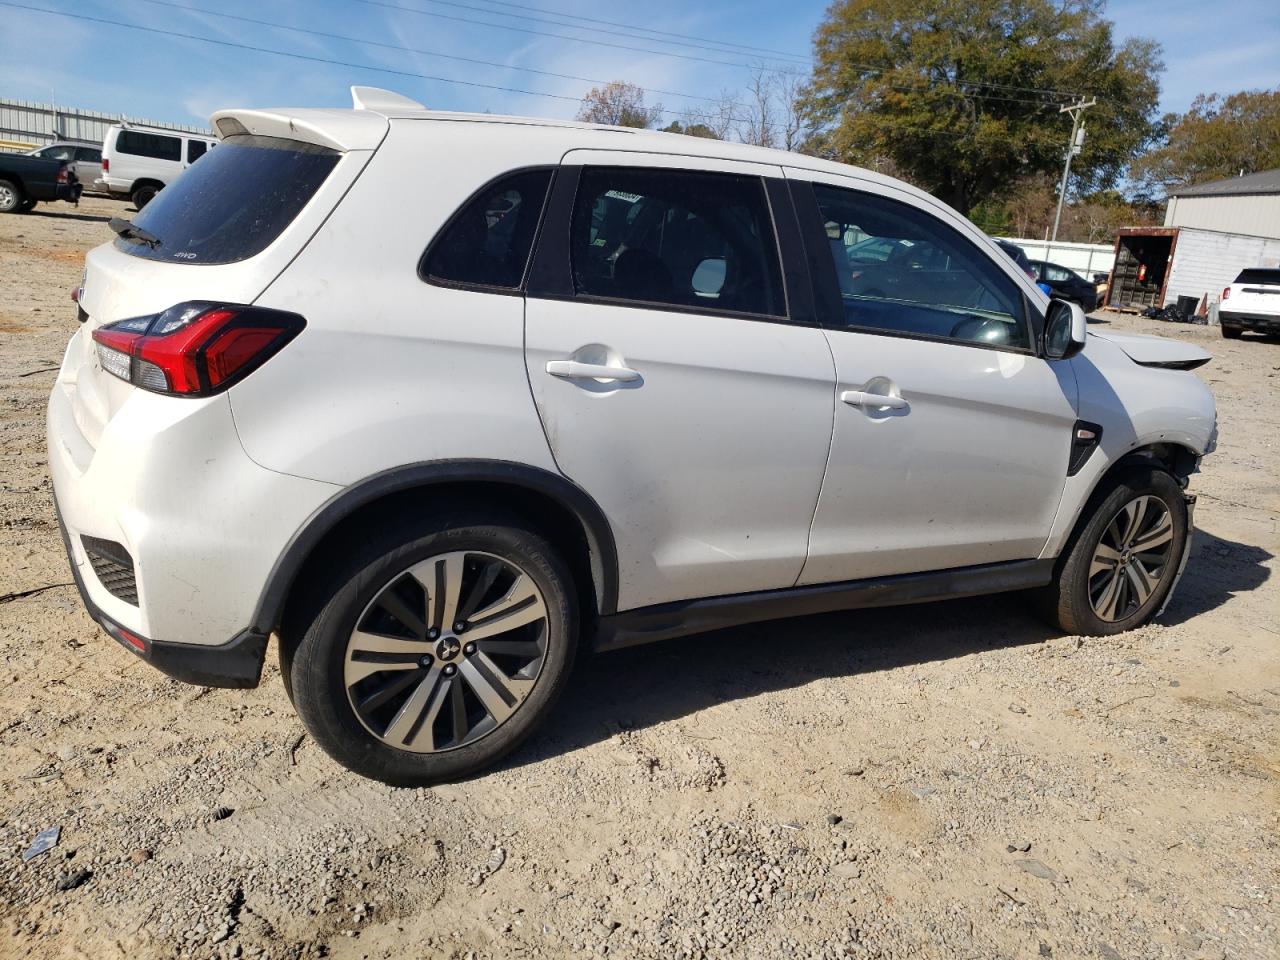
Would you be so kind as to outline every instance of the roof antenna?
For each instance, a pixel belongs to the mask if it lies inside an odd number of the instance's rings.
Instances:
[[[418,111],[427,109],[424,105],[400,94],[380,88],[363,86],[350,87],[354,110],[369,110],[374,112],[401,111],[409,110]]]

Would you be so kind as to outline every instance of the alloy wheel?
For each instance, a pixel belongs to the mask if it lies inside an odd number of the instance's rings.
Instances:
[[[531,576],[514,563],[492,554],[476,551],[456,551],[432,556],[413,565],[384,585],[365,608],[351,633],[344,658],[344,684],[351,706],[362,725],[381,742],[396,749],[419,753],[442,752],[470,744],[490,734],[511,717],[535,688],[547,651],[548,627],[546,600]]]
[[[1088,590],[1093,611],[1101,620],[1113,622],[1125,619],[1145,604],[1169,570],[1174,543],[1174,531],[1172,515],[1164,501],[1157,496],[1143,495],[1124,503],[1104,529],[1091,561],[1088,578]]]
[[[7,211],[14,209],[19,205],[19,197],[15,189],[7,183],[0,182],[0,210]]]

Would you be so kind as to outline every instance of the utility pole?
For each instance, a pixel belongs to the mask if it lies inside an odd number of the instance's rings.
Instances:
[[[1085,101],[1082,97],[1078,102],[1060,108],[1060,113],[1071,113],[1073,120],[1073,124],[1071,136],[1066,153],[1064,168],[1053,228],[1050,242],[1056,242],[1069,174],[1072,157],[1081,151],[1084,140],[1085,131],[1080,115],[1084,110],[1097,105],[1096,97]]]

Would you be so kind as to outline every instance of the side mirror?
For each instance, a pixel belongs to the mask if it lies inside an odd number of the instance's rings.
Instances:
[[[1079,305],[1060,299],[1052,299],[1050,304],[1046,319],[1044,338],[1045,355],[1050,359],[1068,359],[1083,350],[1086,344],[1087,332],[1087,322],[1085,314]]]

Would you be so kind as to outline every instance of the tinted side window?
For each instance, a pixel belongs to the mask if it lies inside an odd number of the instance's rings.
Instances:
[[[988,345],[1030,348],[1020,288],[987,255],[953,228],[914,206],[868,193],[814,184],[814,191],[824,220],[840,285],[846,325],[850,327]],[[886,258],[862,256],[868,237],[892,241],[892,249]],[[853,236],[865,238],[847,247],[845,238]]]
[[[129,154],[170,161],[179,161],[181,157],[181,146],[182,142],[180,138],[128,130],[122,130],[116,137],[116,150],[121,153]]]
[[[86,162],[101,163],[101,150],[97,148],[76,148],[76,160]]]
[[[757,177],[663,169],[587,168],[582,173],[572,217],[570,243],[575,291],[591,297],[679,306],[691,309],[782,316],[786,313],[777,248],[763,184]]]
[[[1051,264],[1045,264],[1044,275],[1046,280],[1054,282],[1067,282],[1074,278],[1072,273],[1067,269]]]
[[[510,289],[518,288],[523,278],[551,177],[549,168],[514,173],[486,186],[457,213],[429,248],[420,274],[426,279],[461,284]]]
[[[200,158],[207,151],[207,145],[204,141],[196,140],[189,140],[187,143],[187,162],[191,163]]]
[[[64,161],[70,161],[74,159],[74,148],[67,146],[52,146],[41,150],[35,155],[45,159]]]

